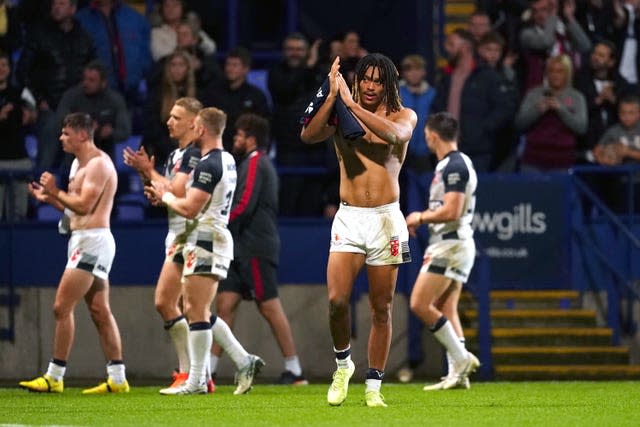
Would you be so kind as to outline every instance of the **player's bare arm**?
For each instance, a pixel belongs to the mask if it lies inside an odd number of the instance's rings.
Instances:
[[[56,199],[65,207],[77,214],[83,216],[93,212],[105,188],[107,181],[112,178],[112,172],[106,159],[102,156],[96,156],[88,161],[84,169],[84,178],[81,186],[77,192],[66,192],[57,187],[55,176],[48,172],[44,172],[40,178],[40,185],[44,188],[44,193]]]
[[[152,185],[145,187],[145,193],[149,193],[149,197],[161,200],[167,207],[171,209],[179,215],[188,219],[194,219],[203,208],[210,198],[211,194],[197,188],[190,188],[186,193],[185,197],[176,197],[176,195],[169,191],[169,186],[162,182],[152,181]]]
[[[328,76],[329,80],[330,90],[325,101],[311,121],[301,130],[301,140],[306,143],[314,143],[321,142],[334,135],[336,128],[328,124],[329,119],[337,98],[339,90],[338,82],[339,70],[339,62],[340,58],[337,56],[333,63]]]
[[[394,145],[403,144],[409,141],[417,122],[417,117],[414,111],[405,107],[399,111],[386,115],[386,107],[382,103],[375,112],[369,111],[354,100],[346,82],[342,76],[338,74],[337,79],[339,87],[339,94],[345,104],[362,124],[371,131],[376,138],[372,138],[371,142],[383,142]]]
[[[427,223],[443,223],[453,221],[458,219],[462,216],[465,200],[465,193],[456,191],[452,191],[445,193],[443,203],[444,204],[433,210],[428,209],[424,211],[418,211],[410,213],[406,218],[407,225],[412,232],[422,224]]]

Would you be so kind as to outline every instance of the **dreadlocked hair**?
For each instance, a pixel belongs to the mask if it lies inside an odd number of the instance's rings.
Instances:
[[[378,53],[371,53],[360,59],[356,65],[354,81],[352,91],[355,102],[360,102],[359,83],[364,78],[366,70],[371,67],[378,68],[381,81],[384,87],[384,93],[382,102],[386,103],[387,109],[387,114],[398,111],[402,108],[398,87],[399,85],[399,73],[393,62],[385,55]]]

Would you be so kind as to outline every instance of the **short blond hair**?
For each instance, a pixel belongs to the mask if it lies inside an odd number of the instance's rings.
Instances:
[[[219,109],[214,107],[202,108],[198,113],[198,116],[209,134],[213,136],[221,136],[223,132],[226,125],[227,116],[226,113]]]
[[[188,112],[196,116],[200,110],[202,110],[203,106],[201,102],[195,98],[191,97],[181,97],[175,101],[175,105],[184,108]]]

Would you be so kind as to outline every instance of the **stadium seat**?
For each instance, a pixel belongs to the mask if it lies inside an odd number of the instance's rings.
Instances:
[[[41,204],[36,207],[36,217],[39,221],[48,222],[55,222],[59,221],[62,216],[62,212],[52,206],[48,204]]]
[[[130,172],[131,168],[124,163],[123,152],[126,147],[130,147],[136,151],[140,145],[142,139],[142,135],[133,135],[126,140],[122,142],[115,144],[114,153],[116,170],[119,172]]]
[[[117,219],[123,221],[140,221],[144,220],[144,215],[145,209],[148,205],[148,202],[143,193],[141,191],[127,194],[118,197],[116,203],[116,209]]]
[[[36,159],[38,149],[37,144],[38,142],[35,136],[36,135],[29,134],[25,136],[25,146],[27,153],[29,157],[32,161],[35,161]]]
[[[250,71],[247,77],[247,81],[252,84],[258,87],[265,94],[268,103],[271,108],[272,106],[272,99],[268,87],[268,71],[264,69],[256,69]]]

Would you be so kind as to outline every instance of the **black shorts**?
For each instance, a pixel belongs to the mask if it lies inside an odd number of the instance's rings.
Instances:
[[[277,265],[269,260],[257,257],[242,257],[233,260],[229,268],[228,274],[226,279],[220,282],[218,290],[221,291],[233,292],[241,295],[243,299],[261,302],[278,297],[277,286]]]

